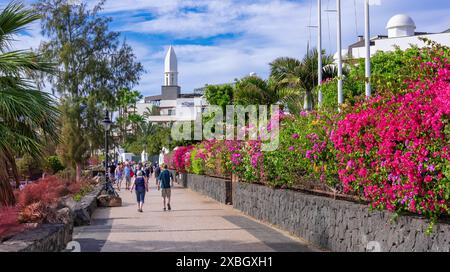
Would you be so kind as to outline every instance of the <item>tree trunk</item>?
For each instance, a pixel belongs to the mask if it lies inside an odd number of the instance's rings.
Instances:
[[[311,91],[310,93],[309,91],[305,93],[304,100],[304,110],[309,111],[313,110],[312,109],[312,98]]]
[[[3,157],[1,153],[0,156],[4,158],[0,158],[0,207],[3,206],[14,206],[15,204],[15,199],[14,195],[13,190],[10,183],[9,184],[8,164],[4,157]]]
[[[82,164],[78,162],[76,164],[76,182],[80,182],[81,180],[81,176]]]
[[[16,188],[19,188],[20,184],[20,179],[16,163],[15,162],[15,158],[13,154],[7,149],[5,151],[4,149],[4,154],[6,170],[6,172],[7,174],[10,168],[12,171],[12,175],[14,179],[16,184]]]
[[[9,183],[8,179],[1,178],[0,181],[0,207],[3,206],[14,206],[15,204],[15,197],[12,189],[10,184]]]

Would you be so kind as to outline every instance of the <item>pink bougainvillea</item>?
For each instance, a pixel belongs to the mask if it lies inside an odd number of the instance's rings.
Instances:
[[[173,154],[173,164],[176,170],[183,173],[189,168],[190,164],[190,152],[193,148],[193,146],[181,146],[176,149]]]
[[[270,152],[261,152],[261,138],[256,141],[215,141],[205,141],[195,146],[196,156],[189,156],[193,147],[178,148],[173,157],[174,164],[180,171],[186,171],[189,167],[191,157],[206,162],[202,165],[213,172],[233,173],[243,181],[252,182],[262,182],[277,187],[295,186],[305,180],[319,188],[331,188],[335,191],[358,195],[370,202],[371,207],[397,212],[408,211],[428,216],[434,220],[441,214],[449,214],[450,208],[450,66],[448,60],[448,48],[434,47],[411,51],[420,55],[405,62],[409,72],[397,77],[394,73],[394,86],[392,91],[379,92],[379,95],[343,109],[342,113],[316,111],[302,112],[296,115],[280,112],[273,114],[267,127],[267,132],[272,132],[279,128],[278,134],[270,133],[280,138],[278,149]]]
[[[344,186],[345,191],[357,191],[372,202],[372,207],[398,211],[404,210],[428,215],[432,217],[444,213],[448,213],[450,205],[449,198],[450,190],[449,186],[445,186],[450,180],[445,176],[443,166],[448,164],[450,160],[450,149],[446,132],[450,114],[450,67],[439,69],[437,78],[410,82],[409,87],[412,91],[389,99],[378,97],[356,106],[356,110],[348,115],[338,123],[338,127],[332,134],[331,138],[337,151],[337,159],[340,165],[339,176]],[[433,69],[437,64],[427,62],[424,66],[430,65]]]

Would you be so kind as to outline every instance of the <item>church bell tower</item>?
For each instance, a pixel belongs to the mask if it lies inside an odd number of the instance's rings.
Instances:
[[[178,71],[177,58],[174,50],[172,46],[170,46],[166,54],[165,59],[164,79],[164,83],[162,87],[162,94],[165,99],[177,99],[180,95],[180,88],[178,85]]]

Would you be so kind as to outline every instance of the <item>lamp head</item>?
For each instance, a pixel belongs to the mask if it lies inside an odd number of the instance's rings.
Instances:
[[[102,122],[105,129],[105,130],[109,131],[112,123],[109,117],[109,113],[107,109],[105,112],[105,116]]]

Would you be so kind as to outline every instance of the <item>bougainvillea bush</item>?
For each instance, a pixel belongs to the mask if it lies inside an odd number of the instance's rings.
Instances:
[[[303,112],[298,116],[291,115],[281,119],[280,134],[280,144],[277,150],[270,152],[264,152],[264,170],[267,183],[276,187],[306,187],[319,187],[324,188],[325,183],[334,187],[337,180],[337,171],[335,170],[333,148],[328,136],[333,126],[332,119],[324,114],[320,114],[316,112]]]
[[[397,212],[408,211],[436,218],[441,214],[448,214],[450,202],[450,177],[449,173],[450,149],[449,117],[450,113],[450,65],[443,63],[445,67],[438,70],[435,79],[422,78],[409,84],[407,93],[389,98],[376,97],[365,103],[358,104],[353,113],[348,114],[338,125],[331,138],[337,151],[337,159],[339,166],[339,176],[346,192],[357,192],[369,200],[373,208],[386,209]],[[436,63],[427,62],[424,71],[429,71]]]
[[[280,145],[275,151],[261,152],[261,141],[206,141],[196,147],[195,156],[184,156],[178,164],[189,171],[190,159],[196,161],[196,172],[200,173],[199,168],[204,167],[206,175],[221,168],[236,175],[243,181],[264,183],[274,187],[286,187],[291,188],[308,184],[313,181],[312,188],[328,189],[358,196],[368,202],[373,209],[386,209],[395,213],[410,212],[426,216],[434,222],[441,215],[450,213],[450,77],[449,48],[428,41],[429,46],[422,48],[414,47],[404,52],[399,50],[388,53],[377,53],[375,59],[375,84],[379,89],[372,98],[368,99],[355,97],[347,107],[342,107],[340,112],[326,110],[318,112],[303,112],[298,115],[282,115],[280,129]],[[351,71],[347,80],[355,79],[357,71]]]
[[[172,156],[173,162],[173,166],[177,172],[185,173],[189,168],[191,163],[190,153],[193,148],[193,146],[181,146],[177,148],[173,152]]]
[[[238,141],[221,141],[213,139],[214,140],[206,140],[196,147],[201,149],[196,153],[196,159],[202,161],[201,165],[204,167],[204,173],[209,175],[230,178],[233,168],[233,164],[231,160],[231,157],[234,152],[239,149],[240,145]]]

